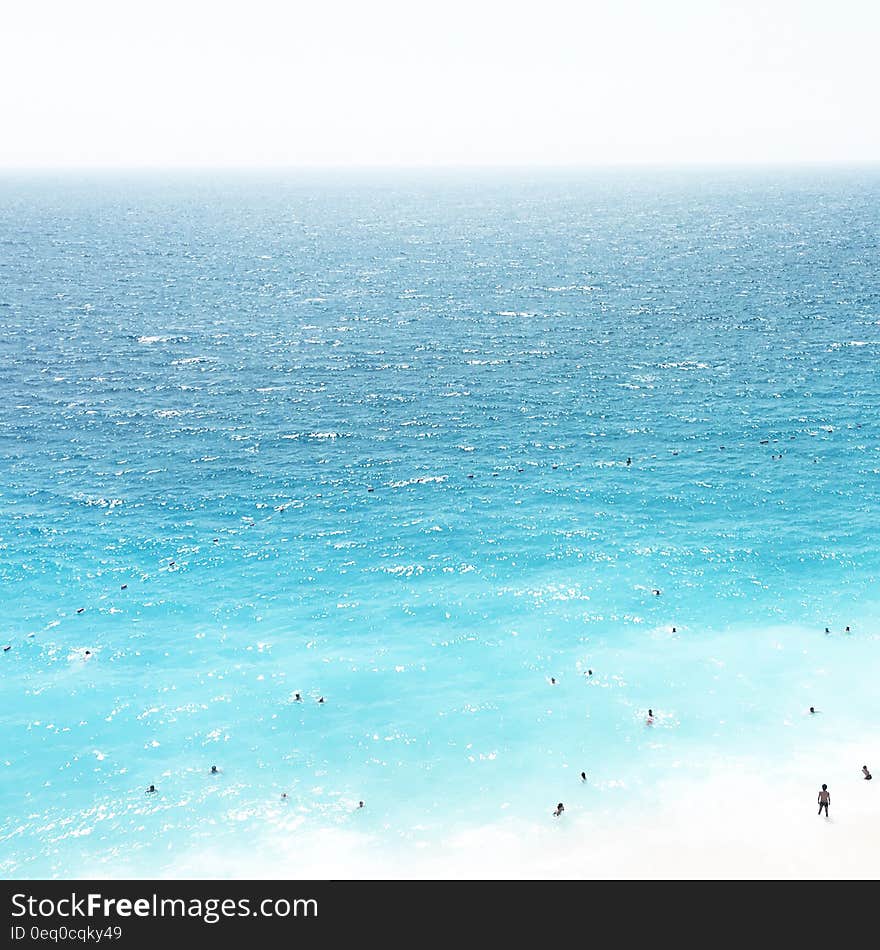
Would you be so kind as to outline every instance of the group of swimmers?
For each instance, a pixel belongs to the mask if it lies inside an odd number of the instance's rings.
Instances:
[[[827,818],[830,802],[830,794],[827,790],[827,785],[823,784],[818,799],[820,815],[824,807]],[[553,817],[560,817],[564,811],[564,804],[559,802],[553,812]],[[654,725],[653,709],[649,708],[645,721],[646,725]],[[864,780],[872,780],[872,775],[866,764],[862,766],[862,771]],[[154,784],[150,784],[145,794],[154,794],[159,792]],[[301,693],[297,691],[294,695],[294,702],[303,702]],[[210,775],[216,775],[220,773],[216,765],[211,765]],[[583,770],[579,776],[584,784],[587,780],[587,774]],[[654,587],[651,592],[655,596],[660,596],[662,591]],[[87,649],[82,653],[85,658],[91,656],[91,650]],[[851,628],[848,624],[844,629],[844,634],[851,634]],[[326,699],[322,696],[317,699],[317,704],[324,704]],[[584,675],[592,678],[593,669],[588,669]],[[809,706],[810,715],[818,712],[814,706]],[[12,644],[3,646],[3,652],[9,652]],[[168,566],[172,570],[177,566],[173,559]],[[556,685],[556,677],[550,677],[550,685]],[[78,615],[84,613],[85,608],[79,608],[75,611]],[[286,792],[280,796],[283,801],[289,799]],[[830,635],[830,629],[826,626],[824,630],[825,635]],[[364,801],[359,801],[358,809],[364,808]],[[123,584],[120,589],[126,590],[129,585]],[[631,459],[627,458],[626,464],[631,466]],[[676,633],[677,629],[673,627],[671,632]],[[220,539],[213,539],[216,544]]]
[[[154,784],[150,784],[146,790],[145,794],[158,794],[158,789]],[[216,765],[212,765],[209,774],[214,775],[219,775],[221,772]],[[284,791],[280,797],[282,801],[288,801],[288,794]],[[358,809],[363,809],[365,806],[365,802],[361,799],[358,803]]]
[[[824,807],[826,817],[828,817],[828,807],[830,803],[830,794],[827,790],[827,785],[823,784],[818,798],[820,815]],[[552,813],[555,818],[561,816],[565,809],[563,803],[559,802]],[[654,725],[654,713],[650,707],[645,720],[645,725]],[[866,764],[862,766],[863,779],[872,781],[872,775]],[[583,784],[587,781],[587,774],[583,771],[579,774]],[[809,714],[815,714],[819,712],[814,706],[809,706]],[[588,669],[584,674],[590,678],[593,674],[592,669]],[[556,685],[556,679],[551,676],[550,681],[551,685]],[[850,632],[848,625],[845,632]],[[826,627],[825,633],[829,632]]]

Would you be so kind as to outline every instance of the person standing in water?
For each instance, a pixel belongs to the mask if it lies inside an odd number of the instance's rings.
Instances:
[[[557,806],[553,813],[554,817],[559,817],[563,813],[564,809],[564,805],[560,802]]]
[[[825,817],[828,818],[828,810],[830,803],[830,794],[827,790],[827,785],[823,784],[818,796],[819,809],[818,814],[821,815],[823,807],[825,810]]]
[[[872,780],[872,775],[868,769],[867,765],[863,765],[862,769],[863,775],[865,780]]]

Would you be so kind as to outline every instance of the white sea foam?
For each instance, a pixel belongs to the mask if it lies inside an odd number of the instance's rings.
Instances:
[[[288,834],[290,818],[277,809],[263,814],[263,829],[247,849],[207,848],[201,843],[178,858],[161,872],[167,877],[241,878],[444,879],[607,879],[794,879],[876,878],[880,828],[877,822],[880,788],[860,778],[860,766],[877,744],[869,737],[863,742],[812,749],[774,763],[772,771],[755,761],[729,762],[699,780],[684,781],[672,775],[636,805],[620,801],[619,783],[579,784],[548,798],[545,811],[526,821],[508,815],[507,803],[499,802],[499,820],[484,825],[458,829],[439,840],[414,827],[399,828],[399,843],[358,828],[356,811],[335,827],[319,828],[297,817],[295,837]],[[824,781],[833,795],[829,821],[817,814],[817,791]],[[561,819],[552,818],[551,809],[561,797],[567,807]],[[113,873],[138,877],[138,867],[116,867]],[[97,868],[85,868],[83,876],[93,876]],[[492,749],[478,755],[491,760]]]

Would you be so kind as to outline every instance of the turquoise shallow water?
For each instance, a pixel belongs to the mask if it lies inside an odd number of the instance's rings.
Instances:
[[[878,650],[878,404],[880,173],[871,169],[392,175],[8,177],[0,183],[0,578],[3,611],[0,869],[10,876],[173,872],[180,855],[217,840],[234,853],[277,824],[280,792],[307,829],[358,827],[388,841],[432,839],[506,815],[534,816],[569,796],[583,767],[595,802],[624,812],[672,771],[697,777],[714,762],[744,755],[767,763],[806,742],[872,730]],[[809,704],[824,709],[821,720],[803,718]]]

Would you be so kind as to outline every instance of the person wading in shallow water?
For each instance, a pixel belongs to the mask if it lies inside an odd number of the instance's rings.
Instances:
[[[823,807],[825,810],[825,816],[828,817],[828,810],[830,803],[830,794],[827,790],[827,785],[823,783],[821,790],[818,795],[819,811],[817,813],[821,815]]]

